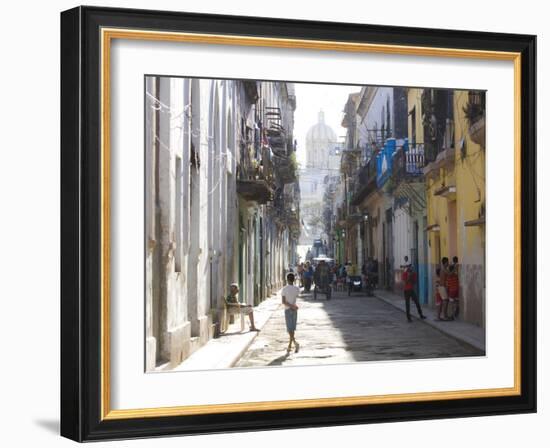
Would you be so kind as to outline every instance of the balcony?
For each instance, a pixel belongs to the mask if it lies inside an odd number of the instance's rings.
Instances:
[[[485,147],[485,117],[483,116],[476,119],[471,123],[469,127],[468,132],[472,141],[480,146]]]
[[[285,132],[283,128],[271,128],[267,130],[267,133],[269,145],[276,154],[280,154],[287,155],[287,138]]]
[[[237,179],[237,194],[242,198],[247,201],[256,202],[259,204],[266,204],[267,202],[272,200],[273,193],[267,182],[264,180],[245,180]]]
[[[403,180],[421,180],[423,173],[423,169],[425,166],[424,144],[410,144],[406,143],[398,149],[393,155],[392,178],[396,184],[397,183]]]
[[[456,200],[456,190],[457,192],[456,186],[452,185],[443,185],[435,190],[433,194],[435,195],[433,196],[438,196],[446,198],[450,200]]]
[[[442,150],[436,155],[435,159],[431,158],[429,153],[426,147],[425,160],[425,167],[423,168],[423,172],[425,176],[436,177],[439,175],[439,170],[442,168],[450,168],[454,165],[455,161],[455,154],[456,152],[454,147],[450,147]]]
[[[295,160],[295,156],[289,156],[291,157],[274,155],[272,160],[274,168],[276,172],[276,176],[279,181],[283,184],[288,184],[293,183],[297,180],[296,171],[297,173],[297,168]]]
[[[376,157],[372,157],[367,163],[360,168],[356,176],[357,179],[356,188],[351,197],[350,205],[357,206],[368,196],[377,189],[377,161]]]
[[[286,142],[287,138],[285,129],[283,123],[283,119],[280,107],[272,107],[266,106],[263,111],[264,123],[264,127],[266,131],[269,144],[275,152],[284,152],[286,155],[287,149],[287,144]]]
[[[485,112],[486,108],[485,103],[485,92],[481,91],[468,91],[468,101],[463,109],[464,115],[469,125],[468,132],[472,141],[480,146],[485,147]]]
[[[424,169],[426,162],[423,144],[414,144],[410,145],[407,142],[394,153],[391,180],[392,178],[392,193],[394,197],[408,200],[410,207],[410,211],[417,210],[424,210],[426,206],[424,179]]]
[[[273,207],[273,219],[280,228],[287,228],[293,237],[294,238],[298,238],[300,233],[301,225],[299,203],[299,197],[285,193],[286,186],[282,188],[279,188],[275,191],[272,205]]]
[[[378,188],[382,188],[386,182],[390,178],[392,174],[393,162],[393,157],[397,147],[397,142],[395,138],[391,138],[386,140],[384,146],[376,156],[376,166],[377,174],[376,181]]]

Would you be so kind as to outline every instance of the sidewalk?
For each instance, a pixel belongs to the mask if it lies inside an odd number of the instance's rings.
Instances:
[[[437,315],[435,310],[430,308],[425,305],[422,305],[423,314],[427,317],[423,322],[450,336],[485,352],[485,330],[475,325],[458,320],[450,321],[436,321]],[[381,300],[404,312],[406,311],[406,307],[404,298],[397,294],[387,291],[376,289],[373,294]],[[411,302],[411,314],[415,319],[416,315],[416,306]]]
[[[207,370],[216,369],[225,369],[233,367],[239,360],[257,336],[259,332],[252,332],[248,330],[249,324],[248,317],[245,317],[245,322],[246,328],[242,333],[240,330],[240,319],[235,319],[235,323],[231,324],[225,333],[218,338],[209,341],[181,363],[181,364],[170,371]],[[264,301],[254,308],[254,317],[256,327],[261,330],[274,312],[276,312],[281,306],[281,299],[278,293]]]

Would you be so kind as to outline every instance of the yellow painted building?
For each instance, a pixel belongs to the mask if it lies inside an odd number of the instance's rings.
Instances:
[[[422,118],[422,101],[421,103],[423,89],[415,88],[407,88],[408,120],[408,137],[411,144],[424,142],[424,132]]]
[[[451,263],[454,256],[458,257],[459,263],[460,301],[460,317],[467,321],[484,327],[485,315],[485,152],[484,93],[463,91],[435,91],[425,90],[420,104],[424,109],[424,129],[436,129],[427,140],[426,154],[429,162],[424,170],[426,177],[426,184],[428,251],[431,285],[435,283],[435,269],[439,264],[442,257],[448,257]]]

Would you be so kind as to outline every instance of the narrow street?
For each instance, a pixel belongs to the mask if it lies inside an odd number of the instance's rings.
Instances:
[[[483,355],[482,352],[447,335],[413,317],[413,323],[408,323],[403,312],[375,297],[368,297],[356,293],[349,297],[345,292],[335,292],[331,301],[326,301],[324,295],[314,301],[311,293],[302,293],[298,303],[299,308],[296,338],[300,344],[300,351],[286,356],[286,349],[288,341],[282,306],[274,313],[235,367],[251,367],[331,364],[383,360],[434,358]]]
[[[147,76],[145,88],[146,114],[145,350],[147,371],[190,370],[251,366],[319,364],[484,355],[485,346],[485,91],[388,86],[315,84],[278,81],[182,78]],[[336,291],[332,301],[303,294],[298,315],[297,338],[303,349],[286,357],[287,335],[279,293],[291,271],[312,279],[320,272],[331,284],[343,286],[352,280],[364,290],[365,280],[377,284],[378,298]],[[425,305],[430,320],[407,322],[403,310],[403,293],[416,296]],[[260,334],[241,334],[240,317],[251,319]],[[433,311],[440,302],[444,318],[435,322]],[[225,331],[237,315],[238,328]]]

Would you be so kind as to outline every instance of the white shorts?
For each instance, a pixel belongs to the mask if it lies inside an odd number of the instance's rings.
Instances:
[[[447,289],[445,286],[439,286],[438,289],[438,291],[440,295],[442,300],[448,300],[448,296]]]

